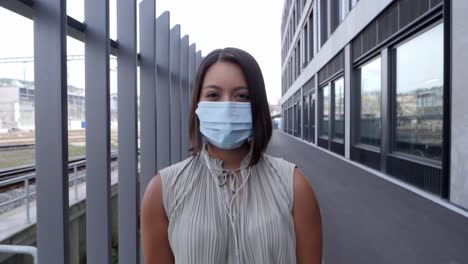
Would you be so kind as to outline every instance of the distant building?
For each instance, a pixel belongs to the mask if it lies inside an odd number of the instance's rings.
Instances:
[[[25,81],[14,79],[0,78],[0,131],[7,131],[16,129],[25,130],[33,130],[35,125],[34,104],[34,86],[33,82]],[[85,98],[84,89],[79,88],[72,86],[68,86],[68,127],[72,130],[85,128]]]

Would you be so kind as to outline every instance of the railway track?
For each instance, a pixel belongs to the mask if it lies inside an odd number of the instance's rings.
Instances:
[[[0,182],[20,177],[25,175],[34,173],[36,168],[34,164],[30,164],[32,165],[28,165],[22,166],[9,168],[0,170]],[[85,156],[80,156],[82,157],[77,157],[69,160],[69,169],[68,167],[69,173],[74,172],[74,164],[76,164],[77,171],[85,170],[86,165],[85,160],[86,160]],[[17,182],[3,186],[0,186],[0,192],[20,186],[22,187],[25,185],[21,182]],[[117,160],[117,152],[111,153],[111,161]],[[34,183],[36,179],[31,179],[29,183]]]

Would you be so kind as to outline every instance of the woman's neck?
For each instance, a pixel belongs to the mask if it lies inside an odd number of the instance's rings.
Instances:
[[[214,158],[219,159],[223,161],[223,168],[226,169],[230,170],[234,170],[239,168],[244,157],[248,154],[249,150],[249,145],[246,143],[241,146],[241,147],[234,149],[229,150],[223,149],[218,148],[210,144],[208,144],[208,154]]]

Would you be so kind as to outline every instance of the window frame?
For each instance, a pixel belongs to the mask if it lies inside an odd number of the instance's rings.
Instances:
[[[346,107],[345,102],[346,98],[345,91],[345,78],[343,74],[339,75],[328,82],[330,84],[331,88],[331,100],[332,106],[330,107],[332,113],[330,114],[333,125],[332,123],[331,127],[331,141],[333,141],[337,143],[344,144],[346,131],[345,132],[346,112]],[[335,127],[336,121],[336,89],[335,84],[339,79],[343,79],[343,136],[342,138],[336,137],[336,125]]]
[[[435,166],[441,168],[443,167],[445,141],[447,140],[449,135],[446,135],[446,130],[442,128],[441,160],[437,160],[414,155],[397,150],[396,145],[397,113],[396,109],[397,105],[397,48],[398,48],[417,38],[440,25],[444,27],[444,39],[445,35],[445,22],[442,18],[438,20],[403,38],[397,42],[390,45],[389,50],[390,63],[389,72],[389,99],[388,97],[389,105],[389,123],[390,127],[389,136],[389,149],[387,155],[429,166]],[[446,81],[444,78],[443,83],[443,105],[442,107],[444,111],[442,117],[443,124],[448,117],[445,110],[446,96]],[[445,49],[446,41],[443,39],[444,51]],[[443,65],[442,67],[444,71],[443,76],[445,76],[445,66]],[[444,53],[444,63],[446,59]]]
[[[384,108],[384,101],[386,98],[383,93],[382,80],[384,74],[383,59],[380,51],[378,53],[372,56],[361,63],[358,64],[353,67],[354,80],[354,84],[351,101],[354,101],[351,111],[353,116],[351,117],[352,123],[352,127],[351,146],[357,147],[380,153],[382,148],[382,145],[385,144],[383,137],[384,122],[383,118]],[[380,129],[380,145],[374,145],[368,144],[361,142],[360,125],[361,118],[362,80],[361,75],[363,67],[373,62],[378,59],[382,60],[381,61],[380,68],[380,77],[381,81],[380,92],[381,96],[380,113],[380,120],[381,124]]]

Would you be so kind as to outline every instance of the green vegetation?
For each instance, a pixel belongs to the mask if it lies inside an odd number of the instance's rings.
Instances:
[[[29,149],[5,150],[0,150],[0,169],[4,169],[8,168],[34,164],[35,160],[35,148],[27,148]],[[84,156],[86,148],[83,146],[69,145],[69,159],[76,157]]]

